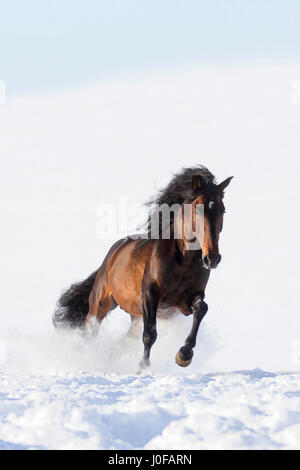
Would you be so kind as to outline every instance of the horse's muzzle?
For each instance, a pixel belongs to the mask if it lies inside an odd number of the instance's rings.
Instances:
[[[211,254],[203,257],[203,264],[206,269],[215,269],[218,265],[221,259],[221,255],[219,254]]]

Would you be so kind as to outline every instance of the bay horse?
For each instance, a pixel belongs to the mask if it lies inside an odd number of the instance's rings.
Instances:
[[[156,207],[150,214],[147,223],[147,236],[129,236],[118,241],[111,247],[99,269],[82,282],[72,285],[60,298],[52,320],[56,327],[66,326],[84,328],[95,318],[101,323],[105,316],[117,306],[130,314],[132,319],[143,317],[143,335],[144,352],[140,365],[140,370],[150,367],[150,351],[157,338],[156,317],[178,310],[185,315],[193,315],[192,328],[184,344],[177,353],[175,359],[178,366],[185,367],[191,363],[199,326],[209,307],[204,301],[206,287],[211,269],[216,268],[221,259],[218,243],[223,224],[223,216],[225,209],[223,202],[224,191],[233,177],[228,178],[217,185],[214,175],[205,167],[200,165],[192,168],[186,168],[174,176],[168,186],[157,195],[151,202]],[[150,237],[155,224],[153,214],[157,214],[162,206],[172,208],[174,204],[180,207],[182,211],[170,211],[168,222],[163,225],[160,212],[156,237]],[[176,229],[180,226],[184,228],[179,238],[175,236]],[[189,249],[191,240],[196,243],[196,248]],[[189,207],[188,215],[183,217],[185,207]],[[169,237],[165,236],[165,228],[169,229]],[[203,230],[193,229],[201,226]],[[198,207],[202,207],[202,211],[197,211]]]

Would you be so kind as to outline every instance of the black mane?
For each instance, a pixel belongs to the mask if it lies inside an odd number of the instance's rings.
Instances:
[[[149,234],[151,230],[151,223],[154,214],[158,207],[151,209],[152,204],[160,206],[164,204],[168,205],[170,207],[174,204],[180,204],[192,202],[194,200],[203,193],[208,191],[213,192],[219,191],[217,184],[216,184],[214,175],[204,166],[199,165],[191,168],[184,168],[179,172],[175,174],[169,184],[165,188],[160,190],[158,194],[146,203],[150,210],[147,222],[147,230]],[[193,180],[195,177],[199,177],[200,185],[195,189],[193,184]],[[160,226],[159,233],[164,232]],[[173,222],[171,212],[171,223]]]

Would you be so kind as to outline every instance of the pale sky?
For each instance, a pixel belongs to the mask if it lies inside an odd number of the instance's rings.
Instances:
[[[0,0],[0,79],[6,82],[8,95],[23,92],[59,90],[101,80],[108,77],[118,77],[142,70],[166,69],[188,64],[246,62],[298,61],[300,54],[300,0],[116,0]]]

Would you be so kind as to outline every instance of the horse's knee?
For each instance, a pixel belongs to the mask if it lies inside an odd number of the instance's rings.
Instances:
[[[157,338],[157,334],[156,329],[152,329],[143,333],[143,342],[146,347],[150,347],[153,345]]]
[[[208,306],[201,297],[199,297],[195,299],[192,304],[192,310],[194,314],[198,316],[202,319],[206,314],[208,310]]]

